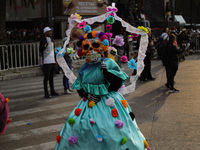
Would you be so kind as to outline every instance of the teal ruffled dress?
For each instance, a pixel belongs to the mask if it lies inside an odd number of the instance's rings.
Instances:
[[[146,142],[144,136],[140,131],[137,125],[130,107],[125,99],[119,92],[113,91],[108,92],[108,88],[110,84],[106,81],[102,72],[100,69],[100,63],[94,64],[90,64],[86,63],[80,68],[78,76],[75,82],[73,83],[72,88],[78,90],[83,89],[87,93],[100,96],[101,100],[96,104],[90,101],[86,98],[82,98],[78,104],[70,114],[65,124],[57,137],[56,150],[144,150],[148,147],[144,143]],[[107,67],[107,71],[118,77],[122,79],[123,83],[128,77],[124,72],[120,70],[119,66],[111,59],[105,57],[104,62]]]

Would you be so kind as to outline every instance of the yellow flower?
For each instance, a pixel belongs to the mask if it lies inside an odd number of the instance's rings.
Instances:
[[[85,34],[84,37],[84,39],[87,39],[87,34]]]
[[[149,146],[146,140],[142,141],[144,142],[144,146],[146,150]]]
[[[75,16],[77,16],[77,19],[81,20],[82,16],[81,18],[80,14],[75,13]]]
[[[148,29],[142,26],[138,26],[138,29],[145,31],[148,35],[149,32]]]
[[[96,105],[94,101],[89,101],[88,103],[88,107],[92,108],[95,104]]]

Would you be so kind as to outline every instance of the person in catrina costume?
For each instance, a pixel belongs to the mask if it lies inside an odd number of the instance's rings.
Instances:
[[[81,37],[77,45],[82,48],[77,53],[86,57],[86,63],[80,68],[77,79],[75,81],[72,85],[72,89],[76,89],[81,99],[80,101],[74,109],[69,115],[67,120],[56,139],[57,139],[55,150],[59,150],[145,150],[150,149],[147,142],[138,127],[135,118],[135,116],[126,100],[118,91],[128,77],[126,73],[122,71],[115,61],[109,58],[103,57],[105,52],[108,51],[109,42],[107,36],[102,32],[93,31]]]

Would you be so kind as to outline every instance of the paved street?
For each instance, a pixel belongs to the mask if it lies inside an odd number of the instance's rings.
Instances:
[[[130,94],[125,96],[136,116],[136,120],[140,129],[146,138],[152,150],[199,150],[200,145],[199,141],[200,133],[200,103],[199,99],[200,95],[200,68],[200,55],[191,55],[186,57],[186,61],[181,62],[175,80],[176,82],[175,87],[181,91],[178,93],[169,94],[168,90],[163,86],[166,81],[165,72],[164,68],[159,60],[152,60],[152,73],[156,80],[154,81],[142,83],[138,81],[136,91]],[[78,103],[80,99],[77,93],[75,92],[71,95],[65,95],[63,90],[62,81],[62,75],[60,74],[55,77],[55,90],[60,92],[62,96],[55,97],[48,99],[43,98],[43,87],[42,83],[43,77],[41,76],[4,81],[0,81],[0,91],[4,96],[9,98],[10,118],[12,118],[12,123],[8,125],[5,135],[0,136],[0,150],[50,150],[54,149],[56,141],[56,137],[66,120],[68,115]],[[124,69],[127,74],[131,76],[131,71],[124,65]]]

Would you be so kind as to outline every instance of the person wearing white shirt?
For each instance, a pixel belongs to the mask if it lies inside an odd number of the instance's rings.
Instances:
[[[44,30],[44,38],[41,39],[40,44],[40,51],[42,55],[43,61],[43,66],[44,78],[43,82],[44,90],[44,94],[45,98],[51,98],[51,96],[56,96],[60,95],[54,90],[54,81],[53,81],[55,69],[55,64],[56,64],[55,60],[54,49],[54,45],[51,39],[52,33],[52,32],[51,28],[47,27],[45,27]],[[49,94],[48,89],[48,80],[50,87],[51,95]]]

